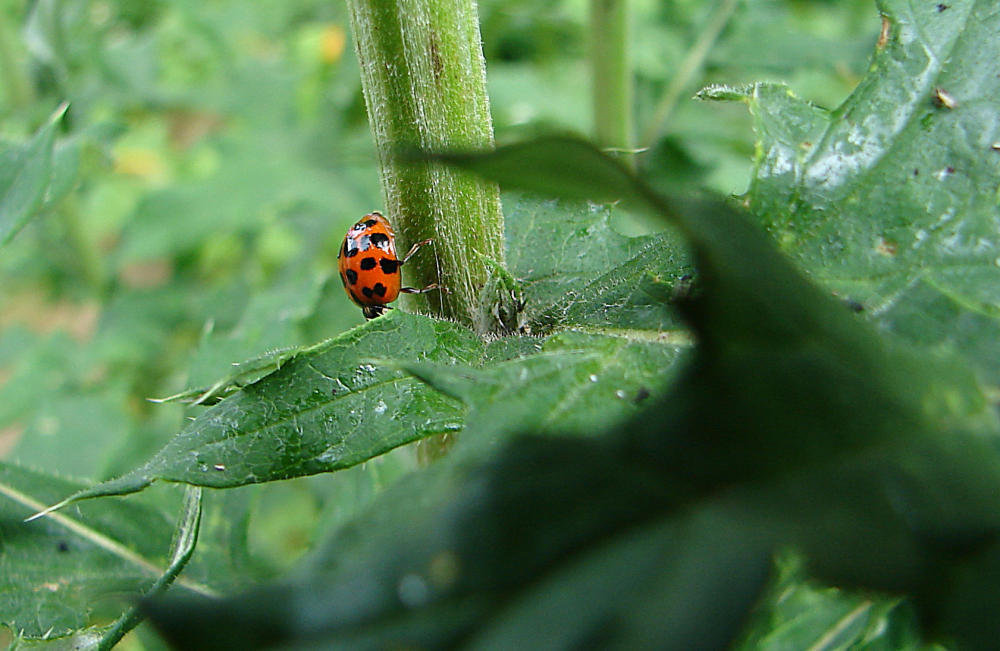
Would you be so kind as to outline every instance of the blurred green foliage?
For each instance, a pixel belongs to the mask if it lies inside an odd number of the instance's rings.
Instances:
[[[2,0],[0,8],[0,139],[5,151],[27,146],[62,102],[70,106],[56,128],[46,192],[37,215],[0,250],[0,459],[66,478],[45,497],[54,501],[83,485],[108,479],[138,468],[199,413],[177,404],[152,404],[147,399],[203,387],[231,374],[231,364],[334,337],[363,322],[359,311],[347,301],[335,275],[335,255],[343,231],[358,215],[381,206],[377,168],[343,3],[317,0],[216,1]],[[752,120],[742,106],[707,105],[687,99],[707,83],[787,82],[800,97],[831,109],[840,104],[863,76],[879,27],[877,10],[869,0],[740,2],[655,146],[656,161],[682,162],[683,178],[656,178],[657,164],[647,170],[660,188],[695,183],[728,194],[746,191],[751,178]],[[417,464],[412,446],[338,473],[207,494],[200,547],[186,575],[225,591],[277,575]],[[498,141],[555,129],[586,133],[590,130],[585,1],[482,0],[479,4],[491,104]],[[632,48],[637,87],[635,116],[641,132],[712,9],[700,0],[634,0]],[[553,206],[522,204],[509,197],[510,232],[527,237],[536,214],[561,235],[597,239],[601,251],[637,253],[622,236],[643,232],[649,225],[621,215],[604,216],[594,232]],[[635,296],[607,283],[599,300],[625,307],[669,299],[647,261],[639,259]],[[587,335],[574,334],[546,342],[555,369],[588,383],[589,366],[566,363]],[[138,495],[144,518],[172,523],[180,492],[167,487]],[[619,311],[598,322],[593,302],[565,305],[572,324],[616,327]],[[549,318],[562,285],[532,284],[539,319]],[[507,341],[483,354],[494,362],[534,348],[534,341]],[[493,427],[501,404],[490,392],[475,404],[482,428]],[[650,329],[676,326],[672,313],[643,313]],[[647,392],[643,375],[621,389],[637,396]],[[530,262],[520,249],[511,259],[529,280]],[[499,377],[521,370],[514,364],[482,373]],[[682,273],[680,259],[656,273]],[[623,355],[644,356],[643,346],[631,346]],[[674,350],[655,349],[670,365]],[[35,487],[38,478],[26,476],[16,481]]]

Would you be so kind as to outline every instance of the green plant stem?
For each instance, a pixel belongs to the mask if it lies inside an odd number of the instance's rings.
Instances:
[[[404,284],[420,287],[437,282],[448,290],[408,297],[408,305],[488,331],[500,326],[482,324],[479,291],[489,279],[489,269],[479,255],[503,263],[503,221],[497,185],[439,166],[406,164],[398,159],[399,150],[416,147],[425,150],[485,149],[493,147],[493,133],[485,82],[485,69],[474,0],[348,0],[368,114],[379,157],[386,212],[395,227],[402,253],[413,243],[431,237],[434,246],[425,247],[405,266]]]
[[[702,68],[709,52],[737,6],[739,0],[721,0],[710,17],[706,26],[677,69],[668,87],[661,97],[650,121],[643,134],[642,144],[645,149],[652,148],[662,132],[682,93],[694,77]]]
[[[629,13],[627,0],[590,0],[590,53],[593,83],[592,90],[594,125],[594,137],[601,147],[631,150],[633,122],[631,113],[633,88],[629,55],[628,22]]]
[[[190,485],[186,487],[182,511],[172,545],[170,565],[143,597],[148,600],[162,595],[176,579],[194,553],[199,535],[202,510],[202,488]],[[102,637],[96,646],[99,651],[109,651],[129,632],[141,622],[144,616],[141,607],[137,605],[132,607],[117,620]]]

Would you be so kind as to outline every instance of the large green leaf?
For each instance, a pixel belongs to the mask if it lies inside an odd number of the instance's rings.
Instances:
[[[59,495],[79,489],[80,484],[4,462],[0,469],[0,621],[21,638],[60,637],[126,612],[133,600],[151,588],[159,577],[165,576],[175,526],[163,511],[143,504],[110,500],[89,503],[33,522],[24,522],[25,517]],[[188,590],[209,594],[213,591],[204,585],[182,579],[178,583]]]
[[[781,86],[757,85],[742,89],[708,89],[702,96],[746,100],[754,117],[758,140],[756,175],[749,192],[750,203],[780,244],[822,283],[857,303],[882,327],[929,348],[960,351],[995,384],[1000,381],[1000,361],[995,344],[1000,335],[1000,255],[998,189],[1000,165],[1000,54],[995,36],[1000,28],[1000,19],[991,1],[967,0],[939,4],[886,0],[879,3],[886,25],[885,39],[874,51],[869,74],[840,108],[830,111],[806,103]]]
[[[59,108],[28,142],[21,146],[9,146],[0,151],[0,246],[7,244],[28,221],[35,216],[45,201],[45,195],[52,178],[53,147],[59,122],[66,109],[64,105]]]
[[[196,418],[146,464],[127,474],[74,494],[68,501],[103,495],[118,495],[139,491],[158,479],[215,487],[230,487],[313,474],[349,467],[409,442],[432,434],[457,431],[462,426],[462,407],[457,402],[396,371],[379,368],[371,360],[390,356],[401,359],[472,363],[480,357],[482,345],[471,332],[452,323],[394,311],[387,315],[293,356],[276,371],[238,391]]]
[[[553,193],[579,193],[578,175],[614,181],[591,189],[600,196],[626,189],[634,203],[660,207],[690,239],[700,274],[700,290],[682,306],[698,342],[694,357],[671,391],[628,422],[595,439],[534,437],[514,441],[488,462],[458,446],[450,457],[385,493],[372,510],[328,539],[299,574],[280,585],[214,604],[171,600],[149,606],[159,626],[178,644],[208,646],[225,639],[244,644],[320,644],[516,646],[530,630],[555,647],[653,643],[664,648],[720,647],[732,641],[759,592],[773,550],[789,544],[800,547],[817,573],[841,584],[913,594],[925,621],[971,641],[993,636],[967,624],[998,604],[977,589],[975,602],[933,588],[963,573],[965,563],[976,563],[1000,530],[1000,460],[991,442],[968,431],[997,433],[996,416],[963,366],[948,360],[928,360],[880,337],[843,304],[807,282],[746,218],[721,202],[670,202],[646,193],[625,169],[582,143],[571,148],[578,155],[568,172],[547,140],[458,160],[515,188],[539,188],[539,179],[553,179]],[[450,393],[472,399],[481,391],[430,367],[415,365],[411,368]],[[531,366],[545,353],[512,362]],[[978,587],[989,585],[993,575],[984,572]],[[533,164],[516,167],[520,155]]]

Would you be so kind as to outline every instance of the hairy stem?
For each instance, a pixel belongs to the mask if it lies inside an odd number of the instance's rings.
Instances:
[[[503,221],[497,185],[439,166],[405,164],[395,156],[401,149],[417,147],[423,150],[486,149],[493,147],[493,133],[485,82],[485,68],[474,0],[348,0],[368,113],[379,156],[386,214],[395,226],[402,252],[415,242],[431,237],[435,243],[418,252],[405,268],[404,281],[418,288],[438,281],[448,290],[406,297],[408,305],[489,331],[497,325],[483,325],[480,290],[489,279],[489,268],[481,256],[503,263]]]

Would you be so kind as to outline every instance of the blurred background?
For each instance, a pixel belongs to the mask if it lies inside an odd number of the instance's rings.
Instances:
[[[348,225],[382,201],[345,4],[330,0],[0,0],[0,140],[23,143],[64,100],[69,103],[57,144],[55,180],[47,211],[0,251],[0,458],[86,481],[105,479],[141,463],[184,425],[184,406],[148,402],[226,376],[231,364],[274,349],[322,341],[362,322],[360,310],[349,303],[335,274],[337,248]],[[631,1],[629,15],[636,147],[651,147],[645,163],[652,170],[668,161],[684,180],[730,195],[744,192],[752,172],[753,132],[745,106],[690,100],[699,88],[714,83],[786,82],[798,95],[830,109],[842,102],[863,74],[880,25],[871,0]],[[479,9],[496,137],[503,143],[548,130],[592,133],[587,0],[480,0]],[[254,576],[272,576],[301,555],[315,536],[350,516],[384,485],[415,464],[412,451],[400,450],[352,471],[225,492],[244,506]],[[224,520],[228,501],[206,517],[206,537]],[[172,503],[178,493],[157,489],[149,499]],[[690,79],[678,85],[676,75],[686,64]],[[700,41],[705,56],[690,55]]]

